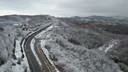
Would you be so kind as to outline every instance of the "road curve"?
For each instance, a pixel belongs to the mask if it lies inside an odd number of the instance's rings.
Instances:
[[[34,48],[36,53],[37,53],[38,58],[40,59],[42,66],[43,72],[56,72],[55,68],[49,61],[46,56],[44,52],[41,48],[40,41],[40,39],[37,39],[35,38]]]
[[[24,44],[23,43],[25,53],[27,57],[30,68],[31,72],[44,72],[40,66],[36,58],[31,49],[31,45],[30,47],[31,43],[30,45],[32,39],[39,33],[47,28],[53,24],[50,24],[46,26],[32,34],[26,38]]]

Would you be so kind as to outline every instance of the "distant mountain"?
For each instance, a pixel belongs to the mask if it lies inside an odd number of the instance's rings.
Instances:
[[[60,18],[61,20],[72,23],[72,24],[81,25],[93,25],[101,29],[112,33],[121,34],[127,35],[128,33],[128,18],[126,17],[122,18],[118,17],[111,17],[97,16],[82,17],[80,17],[74,16],[76,17],[66,18]]]

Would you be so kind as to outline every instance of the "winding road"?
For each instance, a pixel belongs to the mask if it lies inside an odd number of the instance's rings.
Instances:
[[[38,40],[37,39],[34,45],[34,48],[36,53],[38,57],[41,62],[41,65],[39,64],[34,54],[31,49],[31,44],[30,44],[33,38],[42,31],[46,29],[53,24],[50,24],[46,26],[41,29],[30,35],[26,38],[23,47],[24,45],[24,50],[26,54],[28,61],[31,72],[56,72],[55,67],[54,69],[54,65],[53,67],[51,63],[50,65],[50,63],[46,56],[41,48]]]

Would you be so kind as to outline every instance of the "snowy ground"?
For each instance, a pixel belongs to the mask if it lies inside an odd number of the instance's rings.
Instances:
[[[22,53],[21,50],[20,43],[22,38],[25,38],[31,34],[35,31],[42,28],[42,27],[52,23],[52,17],[50,16],[43,16],[39,17],[39,19],[38,20],[33,18],[32,16],[32,18],[28,17],[23,18],[19,16],[9,16],[8,15],[9,19],[3,18],[5,17],[0,18],[0,58],[1,58],[0,60],[3,60],[4,62],[4,63],[0,65],[0,72],[27,72],[25,71],[30,72],[29,66],[28,63],[26,56],[23,49]],[[32,25],[30,22],[30,21],[33,23]],[[24,53],[24,58],[22,58],[23,56]],[[23,48],[23,45],[22,46]]]
[[[111,40],[111,41],[107,43],[100,47],[99,46],[99,50],[101,50],[105,52],[108,52],[113,46],[117,44],[118,40]]]
[[[29,69],[28,61],[26,57],[26,54],[24,52],[25,52],[23,48],[23,50],[24,58],[22,58],[22,54],[21,50],[20,43],[22,39],[22,37],[18,37],[18,40],[17,38],[16,42],[15,55],[17,59],[15,61],[13,58],[12,62],[16,65],[13,65],[11,68],[13,72],[26,72],[24,71],[30,72],[30,67]],[[35,51],[34,50],[34,45],[33,47],[35,40],[34,42],[34,38],[33,40],[32,38],[31,45],[32,50],[36,57],[40,65],[41,65],[41,63],[36,55]],[[23,37],[27,37],[25,36],[26,34],[28,38],[29,34],[30,35],[35,32],[27,31],[23,31],[23,33],[21,33]],[[26,40],[23,40],[22,47],[23,47],[24,41]],[[41,29],[41,28],[40,26],[37,30]],[[18,64],[18,62],[19,61],[22,63]],[[47,24],[43,25],[46,26],[47,26]],[[47,23],[50,24],[52,23]],[[51,28],[51,27],[50,26],[50,28]],[[21,31],[20,30],[20,32],[21,32]]]
[[[15,54],[16,58],[17,59],[12,59],[8,60],[8,62],[0,67],[0,72],[30,72],[30,71],[27,59],[25,54],[23,51],[24,57],[23,59],[22,56],[22,55],[20,43],[22,38],[20,36],[17,40],[16,38],[16,44],[14,56]],[[10,67],[10,65],[11,65],[11,66]]]
[[[13,27],[13,25],[8,25],[2,28],[4,28],[4,31],[2,32],[1,33],[0,39],[2,35],[3,38],[1,40],[0,45],[2,49],[1,48],[2,53],[2,57],[3,56],[7,59],[4,61],[8,61],[6,63],[1,66],[0,67],[0,72],[23,72],[25,71],[30,72],[26,56],[25,56],[24,52],[22,53],[21,50],[20,43],[22,39],[28,32],[26,31],[21,31],[23,30],[19,27],[15,26],[15,23]],[[24,54],[24,58],[22,58],[22,54],[23,54]],[[15,56],[15,60],[14,58]]]
[[[16,46],[15,51],[15,55],[17,59],[12,61],[14,62],[13,63],[17,65],[12,66],[12,71],[15,72],[24,72],[25,71],[30,72],[29,65],[28,66],[28,61],[25,54],[23,55],[25,55],[23,59],[22,56],[22,54],[20,45],[21,39],[20,37],[17,41],[16,39]],[[20,63],[17,62],[20,61]]]

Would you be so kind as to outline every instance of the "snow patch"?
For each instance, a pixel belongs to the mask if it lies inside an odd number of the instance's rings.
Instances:
[[[110,42],[103,45],[104,46],[99,47],[99,50],[101,50],[105,52],[108,52],[116,43],[117,45],[118,40],[114,40],[110,41]]]
[[[28,61],[25,54],[23,53],[24,54],[24,58],[22,58],[22,54],[20,44],[22,38],[18,38],[16,41],[15,55],[17,59],[16,60],[12,60],[15,65],[13,66],[12,67],[12,71],[15,72],[24,72],[25,71],[30,72],[29,65],[28,66]],[[20,64],[17,63],[20,61]]]
[[[16,57],[19,58],[23,55],[22,54],[20,51],[21,49],[20,45],[20,41],[18,40],[16,40],[16,44],[15,53]]]
[[[117,45],[117,41],[115,40],[113,40],[110,44],[109,42],[109,46],[105,49],[105,53],[106,52],[112,48],[116,43]]]

